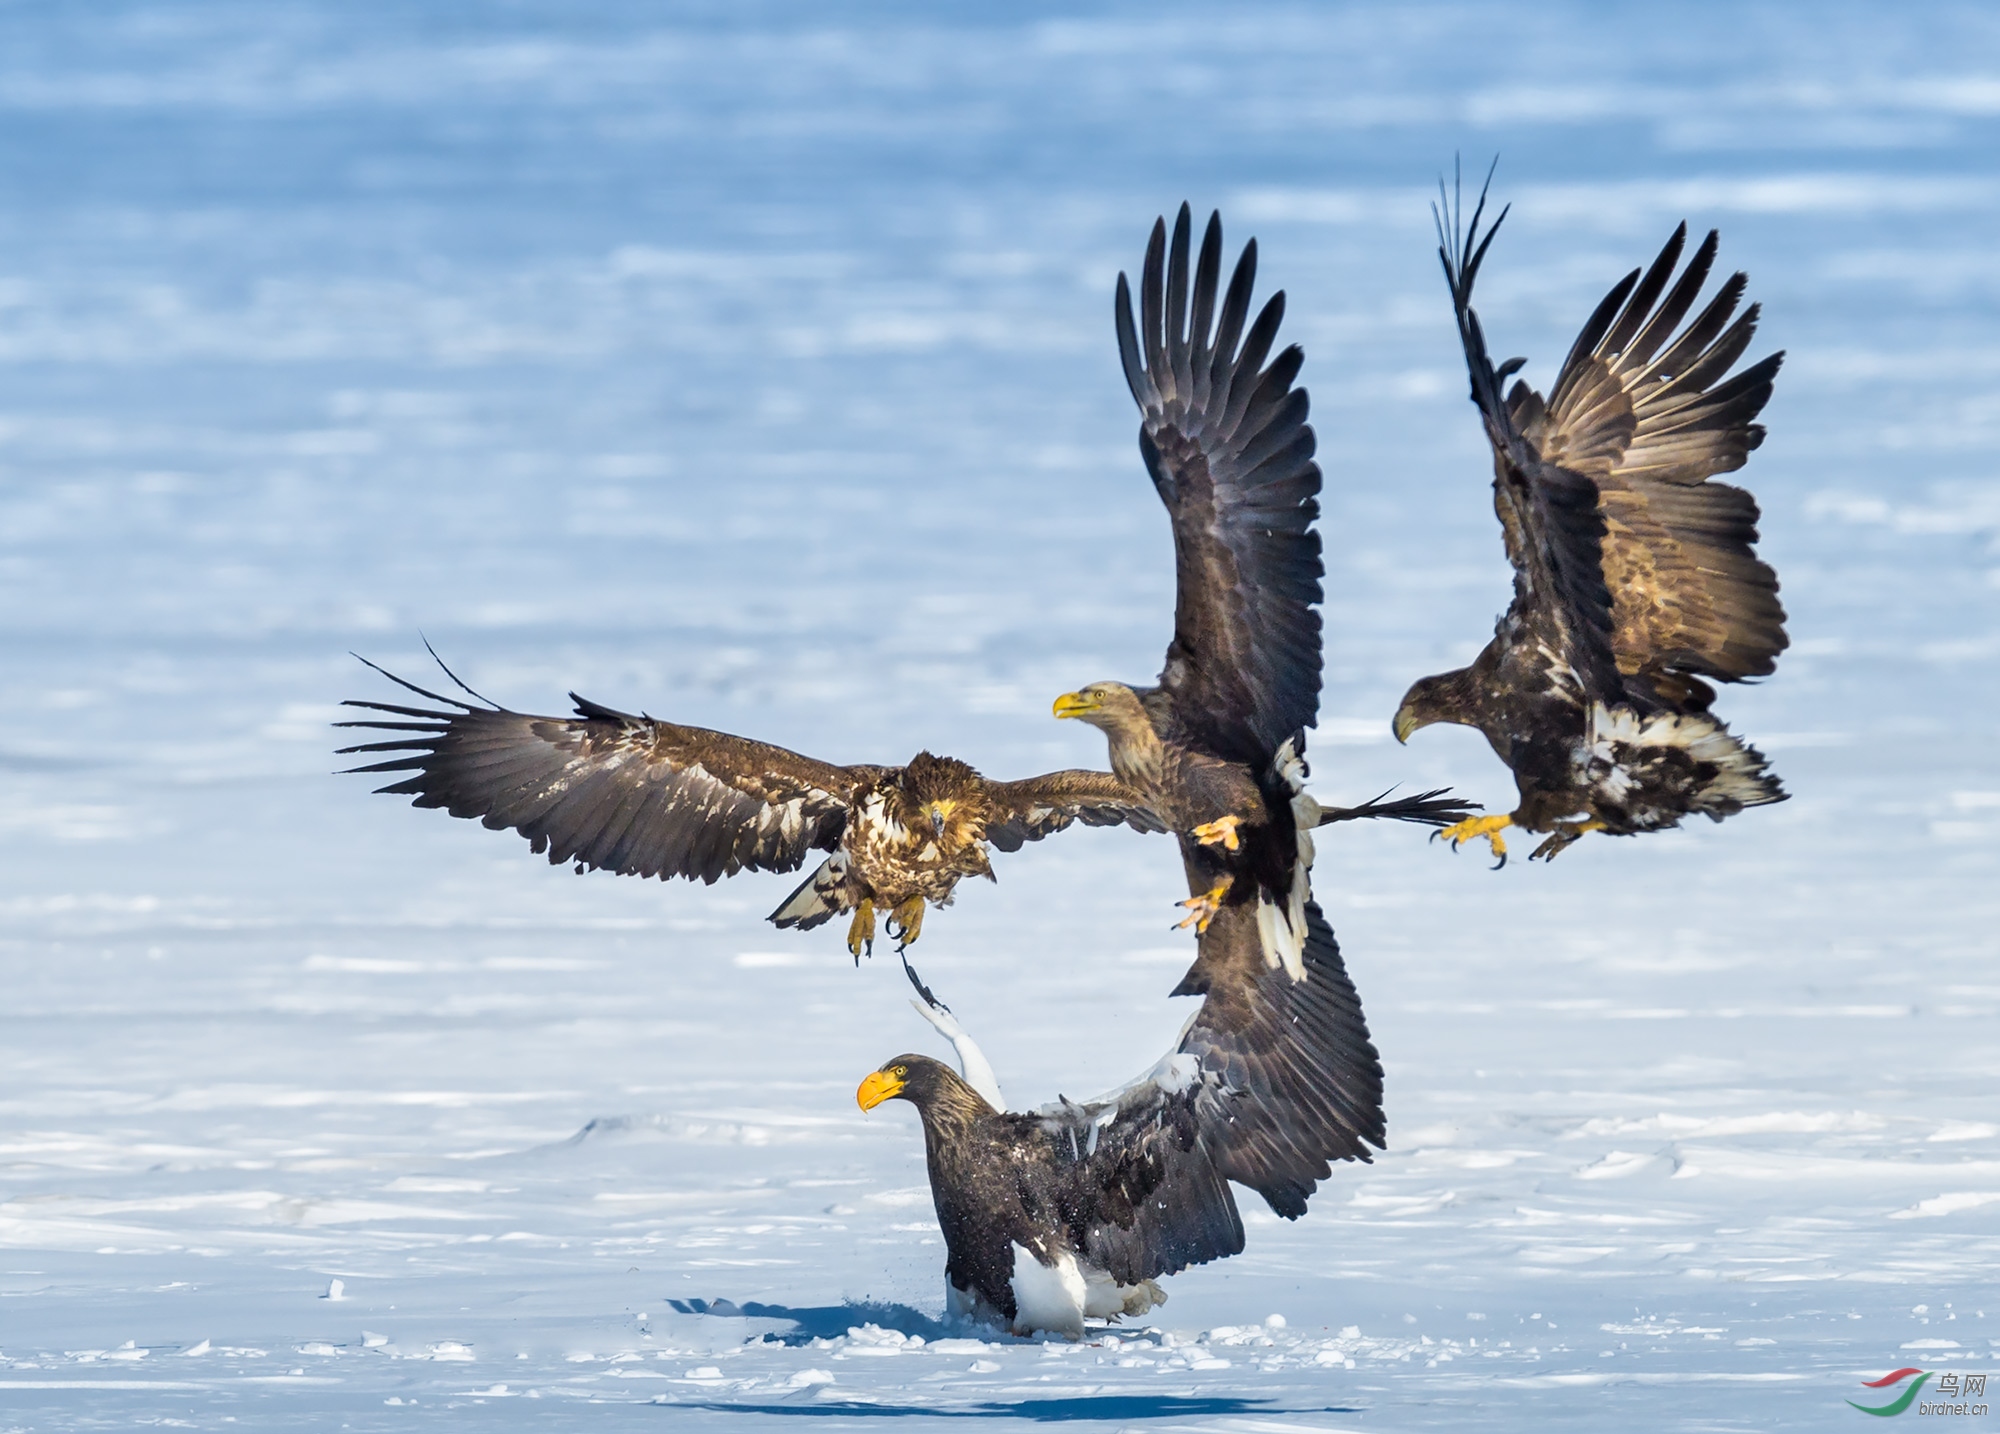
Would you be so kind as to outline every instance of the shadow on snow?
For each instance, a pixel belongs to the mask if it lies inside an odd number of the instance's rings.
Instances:
[[[803,1308],[749,1302],[740,1305],[730,1300],[673,1299],[668,1302],[678,1312],[712,1317],[788,1321],[795,1327],[788,1331],[767,1333],[764,1338],[789,1346],[802,1346],[817,1338],[831,1339],[845,1335],[851,1329],[870,1324],[908,1336],[919,1336],[928,1341],[952,1336],[945,1324],[907,1305],[886,1302],[860,1301],[831,1306]]]
[[[1268,1400],[1225,1396],[1110,1394],[971,1404],[959,1407],[888,1405],[857,1401],[817,1400],[811,1403],[736,1403],[723,1401],[675,1402],[674,1408],[769,1415],[955,1419],[1002,1419],[1048,1422],[1127,1420],[1196,1416],[1306,1414],[1352,1414],[1362,1412],[1360,1408],[1327,1406],[1308,1409],[1273,1409]]]

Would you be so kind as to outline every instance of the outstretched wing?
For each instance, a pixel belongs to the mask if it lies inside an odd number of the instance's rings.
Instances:
[[[986,839],[1003,852],[1015,852],[1026,842],[1039,840],[1078,821],[1090,826],[1128,824],[1146,833],[1164,831],[1166,826],[1145,806],[1139,795],[1111,773],[1083,770],[1066,770],[1018,781],[989,783],[988,791],[994,814],[987,826]]]
[[[1228,1181],[1256,1189],[1279,1215],[1296,1219],[1334,1160],[1370,1160],[1369,1146],[1383,1146],[1382,1069],[1333,934],[1316,903],[1307,903],[1303,982],[1265,961],[1253,903],[1224,907],[1202,936],[1195,962],[1174,993],[1206,996],[1175,1051],[1146,1076],[1101,1101],[1050,1106],[1039,1113],[1058,1156],[1076,1170],[1085,1249],[1091,1260],[1127,1284],[1240,1251],[1243,1229]]]
[[[378,791],[411,796],[418,807],[440,807],[493,829],[514,828],[555,864],[569,863],[650,877],[686,876],[708,882],[745,870],[789,872],[800,866],[808,850],[837,847],[853,793],[882,775],[880,767],[839,767],[736,736],[617,712],[572,695],[578,716],[566,718],[529,715],[441,696],[383,672],[440,709],[353,700],[342,704],[410,720],[366,719],[337,725],[399,733],[395,738],[341,749],[342,754],[402,753],[349,770],[365,773],[414,773]]]
[[[1509,399],[1518,425],[1546,462],[1594,481],[1605,525],[1601,569],[1614,598],[1611,642],[1620,673],[1649,684],[1665,699],[1705,706],[1709,689],[1688,677],[1733,681],[1769,674],[1788,643],[1775,573],[1754,555],[1759,510],[1749,492],[1708,479],[1741,467],[1766,434],[1756,418],[1768,400],[1784,354],[1774,353],[1731,377],[1725,377],[1754,337],[1759,309],[1754,303],[1737,316],[1747,277],[1736,272],[1683,329],[1714,263],[1719,237],[1711,230],[1676,281],[1673,277],[1688,233],[1682,223],[1643,276],[1636,269],[1610,291],[1579,335],[1546,401],[1520,385]]]
[[[1471,398],[1480,410],[1495,457],[1494,503],[1515,575],[1515,599],[1497,627],[1510,668],[1528,667],[1536,687],[1577,701],[1587,694],[1614,700],[1622,690],[1612,648],[1612,599],[1601,564],[1605,522],[1598,509],[1598,487],[1589,477],[1545,459],[1523,431],[1524,405],[1502,399],[1502,384],[1525,361],[1513,358],[1497,368],[1490,359],[1480,319],[1470,303],[1479,268],[1506,212],[1480,233],[1486,195],[1482,192],[1468,226],[1460,227],[1457,208],[1449,202],[1439,213],[1440,249],[1471,382]],[[1516,384],[1516,400],[1526,391]]]
[[[1176,554],[1176,627],[1161,678],[1184,733],[1217,756],[1261,766],[1285,739],[1316,722],[1321,677],[1321,546],[1314,524],[1321,482],[1306,390],[1294,387],[1303,352],[1293,345],[1264,367],[1284,312],[1284,294],[1275,294],[1246,329],[1256,265],[1256,242],[1247,244],[1218,307],[1222,238],[1219,215],[1210,218],[1189,287],[1190,210],[1181,206],[1169,251],[1164,220],[1153,229],[1142,274],[1139,325],[1135,328],[1127,279],[1118,277],[1115,316],[1124,375],[1143,416],[1140,444],[1146,466],[1171,518]]]

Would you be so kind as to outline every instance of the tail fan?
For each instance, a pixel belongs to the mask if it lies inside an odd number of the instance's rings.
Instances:
[[[768,919],[780,929],[813,929],[852,907],[846,892],[847,866],[844,854],[836,853],[822,862]]]

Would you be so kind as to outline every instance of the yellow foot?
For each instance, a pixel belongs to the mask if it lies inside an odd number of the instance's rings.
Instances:
[[[1491,851],[1498,859],[1493,869],[1498,870],[1506,864],[1507,850],[1501,832],[1513,823],[1511,815],[1495,814],[1467,818],[1436,831],[1432,834],[1432,840],[1446,839],[1455,850],[1464,841],[1484,837],[1489,843]]]
[[[1188,910],[1189,915],[1175,925],[1174,929],[1181,929],[1193,925],[1198,934],[1203,933],[1220,909],[1222,901],[1230,889],[1232,883],[1230,879],[1224,879],[1207,892],[1178,903],[1179,906]]]
[[[1552,834],[1536,847],[1528,859],[1549,861],[1585,834],[1605,829],[1605,822],[1594,819],[1581,822],[1560,822],[1555,824]]]
[[[857,965],[864,951],[872,957],[872,945],[875,934],[875,908],[872,899],[863,899],[857,907],[848,932],[847,945]]]
[[[925,910],[925,900],[921,895],[910,897],[895,907],[887,922],[888,933],[898,941],[896,949],[898,954],[917,940],[922,927]]]
[[[1243,819],[1239,816],[1231,814],[1193,828],[1191,833],[1201,845],[1221,845],[1228,851],[1237,851],[1241,844],[1236,832]]]

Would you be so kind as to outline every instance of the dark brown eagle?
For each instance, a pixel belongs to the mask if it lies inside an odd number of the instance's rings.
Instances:
[[[1243,1250],[1246,1235],[1229,1181],[1254,1188],[1281,1217],[1297,1219],[1334,1160],[1370,1160],[1369,1146],[1383,1147],[1382,1071],[1338,946],[1316,903],[1303,908],[1302,982],[1269,964],[1253,907],[1226,903],[1200,938],[1197,958],[1173,994],[1206,996],[1172,1052],[1138,1080],[1096,1101],[1059,1100],[1032,1113],[1005,1112],[947,1065],[921,1055],[900,1055],[863,1080],[856,1097],[864,1110],[896,1097],[916,1105],[922,1120],[931,1190],[946,1248],[947,1297],[952,1311],[1007,1323],[1018,1332],[1083,1333],[1083,1320],[1140,1313],[1165,1298],[1156,1279]],[[974,1081],[999,1094],[977,1051],[939,1022],[954,1039]]]
[[[1787,643],[1776,575],[1754,555],[1759,510],[1749,492],[1710,479],[1741,467],[1766,434],[1755,419],[1770,396],[1782,352],[1725,377],[1755,335],[1757,304],[1734,316],[1748,281],[1738,272],[1689,320],[1718,250],[1712,230],[1676,279],[1687,231],[1683,223],[1648,269],[1632,271],[1606,295],[1574,343],[1547,399],[1518,380],[1503,399],[1502,385],[1524,360],[1493,366],[1471,297],[1478,270],[1506,211],[1481,235],[1484,192],[1466,230],[1439,212],[1440,249],[1477,404],[1495,453],[1495,504],[1516,576],[1514,598],[1490,642],[1469,667],[1418,680],[1393,719],[1398,740],[1435,721],[1477,727],[1516,776],[1520,800],[1513,813],[1469,819],[1440,832],[1454,842],[1484,836],[1504,865],[1506,826],[1549,834],[1531,855],[1550,859],[1588,831],[1627,835],[1673,827],[1693,812],[1715,820],[1786,797],[1763,756],[1710,715],[1714,681],[1735,682],[1770,674]]]
[[[851,909],[848,946],[857,957],[872,946],[878,907],[886,912],[899,949],[918,939],[926,906],[949,905],[961,877],[994,877],[985,845],[1010,852],[1077,822],[1163,830],[1134,793],[1110,773],[1071,770],[1013,782],[991,782],[962,761],[921,752],[905,766],[838,766],[738,736],[622,713],[571,694],[575,717],[536,716],[505,710],[464,689],[485,706],[432,692],[375,668],[441,709],[354,700],[342,704],[409,720],[370,719],[337,724],[399,733],[395,738],[340,749],[342,754],[404,753],[350,771],[415,774],[377,790],[522,834],[553,863],[664,879],[680,876],[709,883],[741,871],[794,872],[814,849],[832,853],[769,918],[780,927],[812,928]]]
[[[1146,468],[1170,516],[1176,559],[1176,627],[1157,686],[1141,689],[1099,681],[1055,700],[1055,716],[1083,720],[1106,732],[1112,769],[1179,838],[1190,879],[1189,923],[1201,930],[1227,903],[1253,904],[1270,958],[1300,980],[1314,826],[1334,819],[1305,792],[1304,729],[1316,723],[1321,682],[1321,543],[1315,524],[1321,482],[1306,390],[1293,386],[1304,357],[1294,344],[1266,365],[1285,310],[1281,291],[1250,319],[1257,250],[1254,239],[1244,247],[1225,292],[1220,287],[1223,239],[1219,215],[1212,215],[1190,272],[1191,213],[1182,205],[1169,243],[1164,219],[1154,225],[1143,267],[1136,327],[1126,275],[1118,278],[1114,313],[1124,376],[1143,417],[1138,441]],[[1469,810],[1434,793],[1343,813],[1444,824]]]

